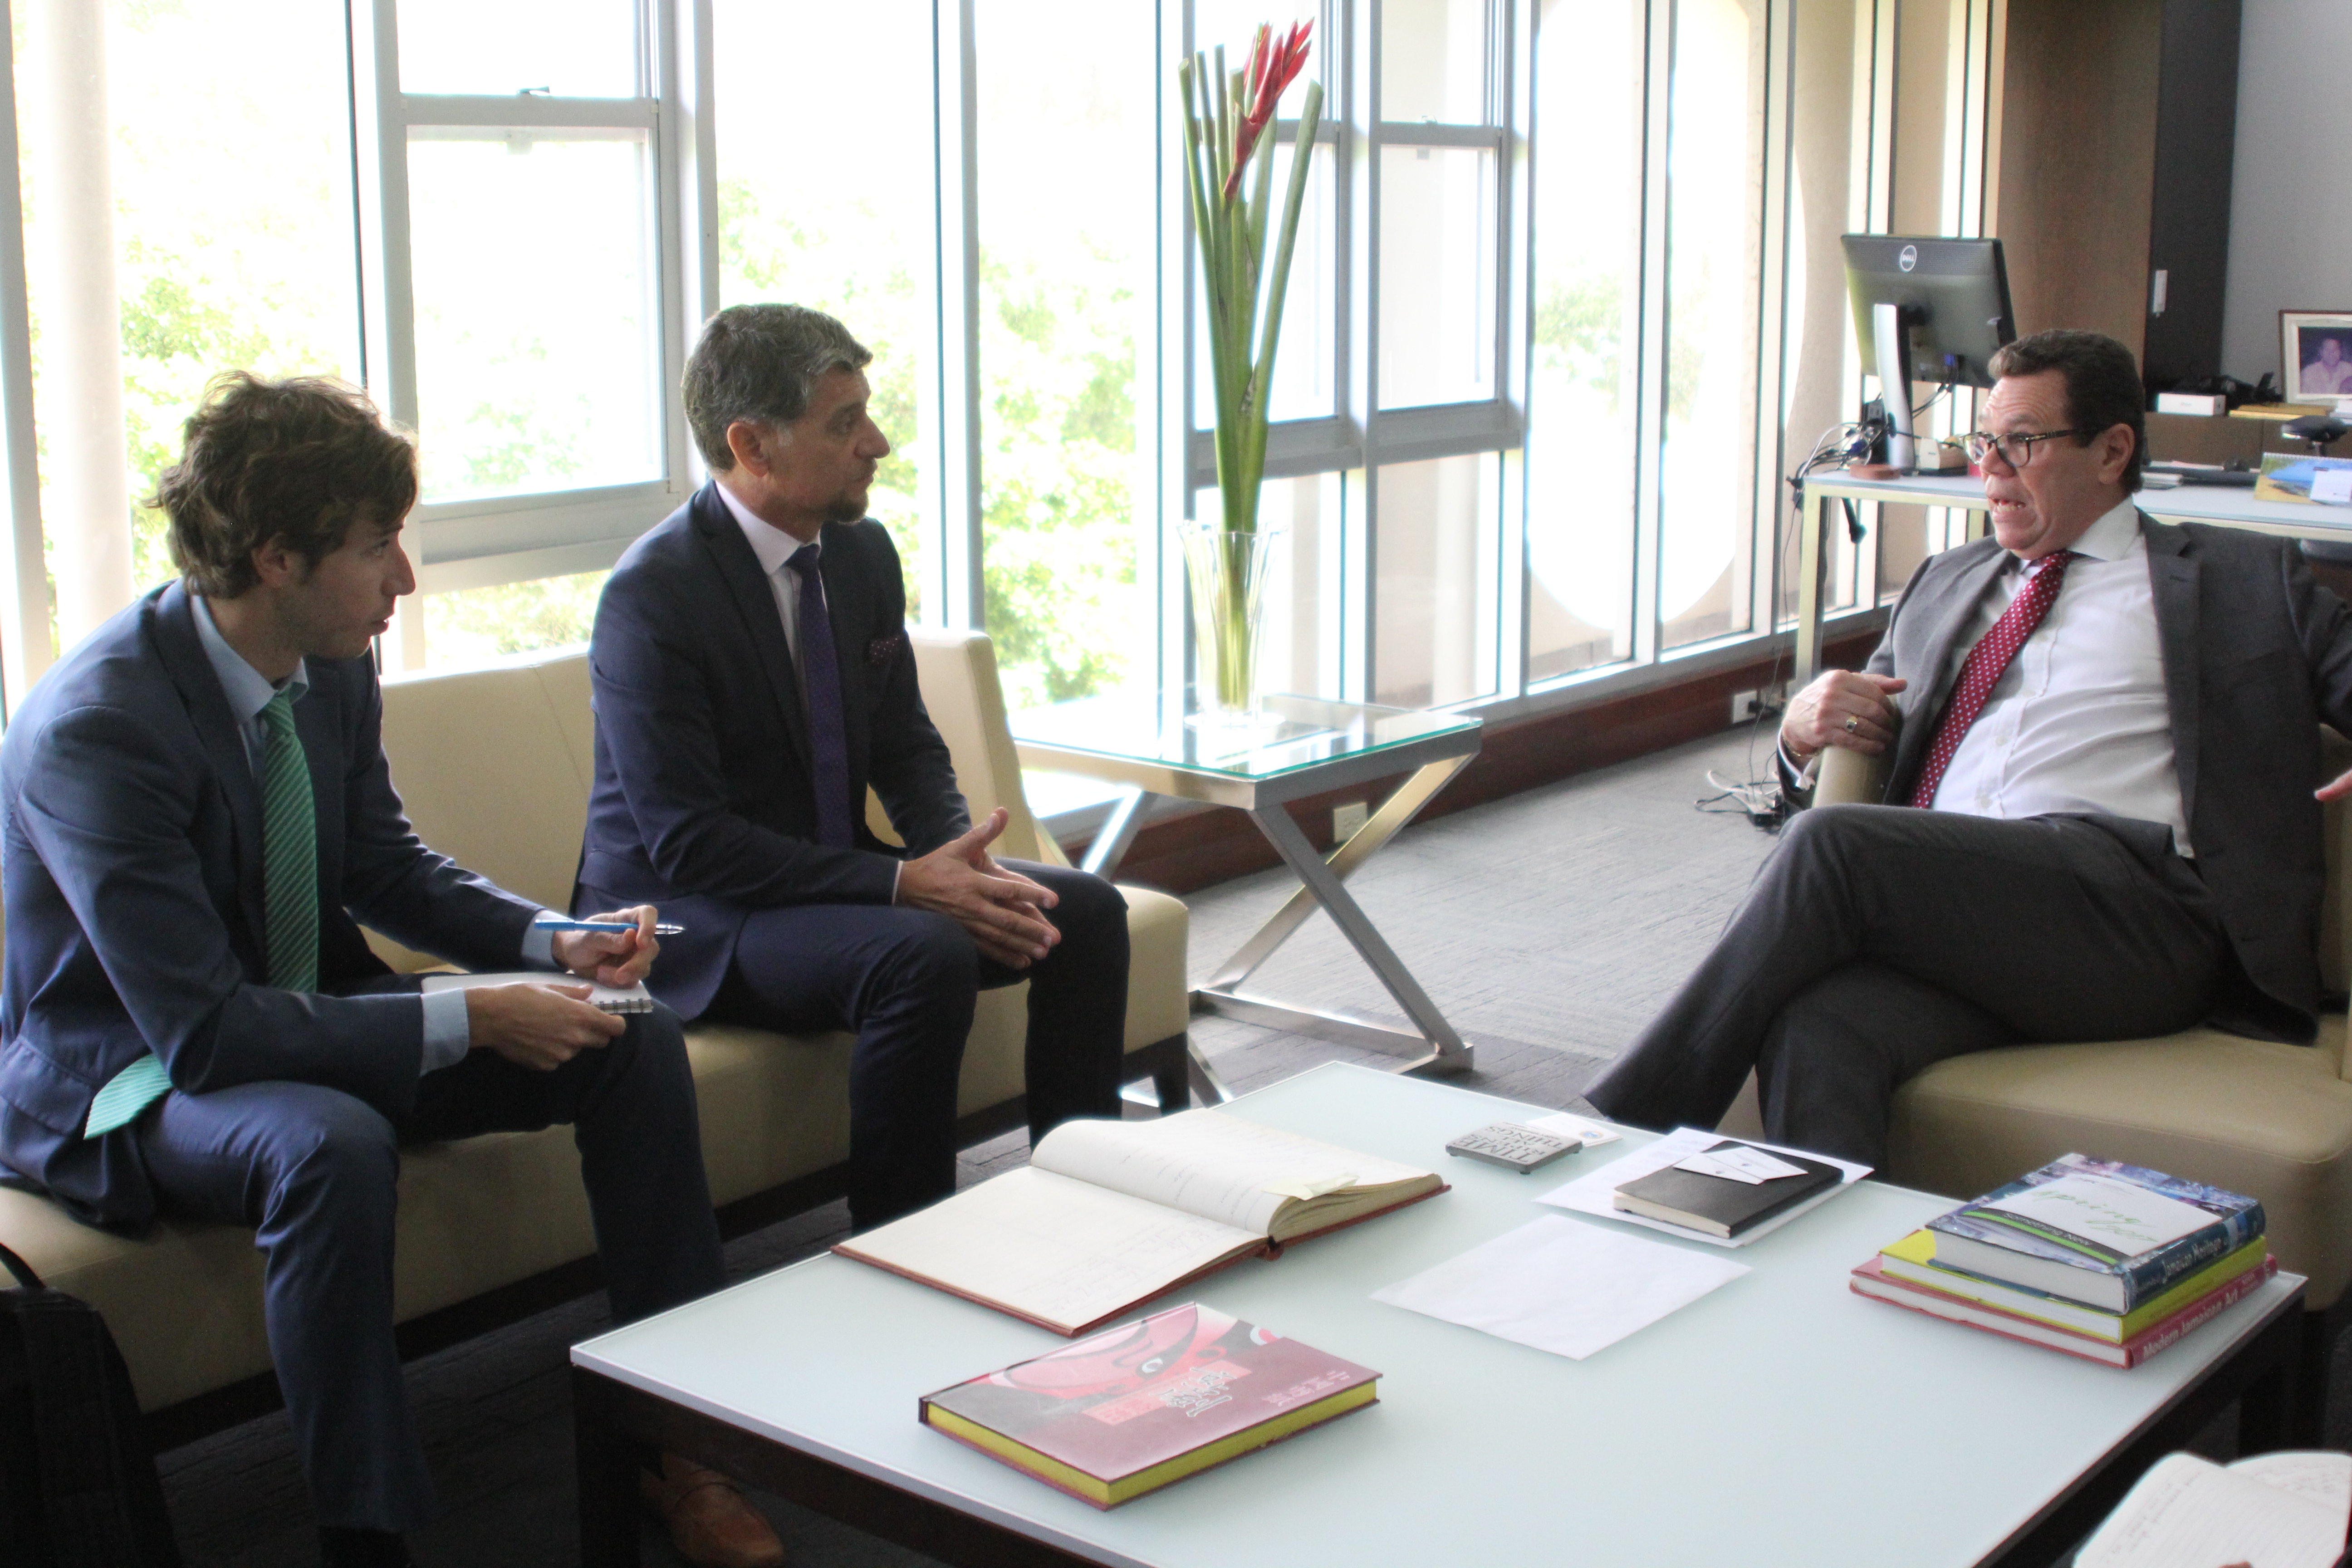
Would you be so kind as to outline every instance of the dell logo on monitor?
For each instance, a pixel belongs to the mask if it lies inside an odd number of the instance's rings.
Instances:
[[[1915,268],[1918,259],[1918,253],[1916,245],[1906,245],[1898,255],[1898,266],[1903,272],[1907,273]]]

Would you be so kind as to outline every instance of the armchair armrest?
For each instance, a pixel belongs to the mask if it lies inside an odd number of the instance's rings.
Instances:
[[[1814,805],[1885,803],[1896,744],[1901,734],[1902,712],[1891,702],[1885,703],[1885,720],[1892,735],[1887,749],[1874,756],[1834,746],[1827,748],[1821,756],[1812,802]]]

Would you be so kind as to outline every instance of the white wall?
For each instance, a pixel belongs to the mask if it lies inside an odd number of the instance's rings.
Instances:
[[[2344,65],[2352,56],[2352,5],[2344,0],[2244,0],[2222,363],[2225,372],[2250,380],[2281,368],[2277,313],[2282,309],[2352,310],[2352,202],[2345,196],[2352,177],[2352,86],[2347,86]]]

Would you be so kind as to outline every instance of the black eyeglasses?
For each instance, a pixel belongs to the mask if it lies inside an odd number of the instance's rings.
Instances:
[[[2093,433],[2069,429],[2041,433],[1997,436],[1982,431],[1971,432],[1963,438],[1962,445],[1970,460],[1981,464],[1987,456],[1997,449],[2006,464],[2020,470],[2031,464],[2035,444],[2066,437],[2084,436]]]

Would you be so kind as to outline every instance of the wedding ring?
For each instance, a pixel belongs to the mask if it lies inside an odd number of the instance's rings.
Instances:
[[[1858,731],[1860,722],[1857,716],[1849,716],[1844,721],[1843,727],[1845,731],[1851,734]]]

